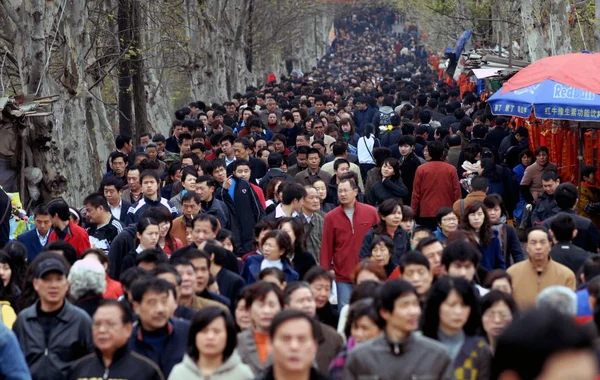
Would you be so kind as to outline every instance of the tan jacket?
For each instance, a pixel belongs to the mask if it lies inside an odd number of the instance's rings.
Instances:
[[[475,191],[473,192],[468,194],[464,200],[464,205],[463,209],[466,209],[468,205],[472,203],[474,201],[483,201],[487,195],[485,192],[481,191]],[[461,200],[457,200],[453,205],[453,209],[455,213],[456,213],[460,221],[462,217],[461,208]]]
[[[513,297],[521,310],[523,310],[535,304],[536,297],[542,290],[551,286],[558,285],[565,286],[573,290],[576,288],[576,280],[575,275],[569,268],[550,259],[547,265],[540,275],[529,259],[515,264],[508,268],[507,272],[512,276]]]
[[[183,243],[183,247],[188,245],[187,238],[185,222],[184,218],[186,217],[182,215],[173,220],[172,226],[170,234],[173,239],[177,238],[178,239]]]

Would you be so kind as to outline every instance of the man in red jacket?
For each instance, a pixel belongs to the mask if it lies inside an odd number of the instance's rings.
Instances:
[[[452,208],[455,201],[461,199],[461,190],[456,168],[449,164],[442,161],[444,150],[443,144],[439,141],[433,141],[427,144],[427,146],[431,161],[418,167],[414,179],[411,203],[411,207],[415,213],[419,217],[418,221],[420,225],[428,228],[433,231],[437,228],[436,218],[436,214],[439,209],[443,207],[448,207]]]
[[[364,237],[371,228],[380,221],[375,207],[357,202],[358,186],[352,179],[342,179],[338,185],[337,191],[340,205],[325,216],[321,249],[321,266],[330,271],[333,263],[333,270],[335,275],[338,303],[340,309],[349,302],[351,292],[353,287],[351,276],[359,260],[359,253]]]
[[[48,212],[51,218],[53,228],[49,237],[49,243],[59,240],[63,240],[73,246],[77,252],[77,257],[80,258],[83,252],[91,247],[88,234],[82,227],[70,222],[70,213],[68,204],[63,199],[51,201],[48,207]]]

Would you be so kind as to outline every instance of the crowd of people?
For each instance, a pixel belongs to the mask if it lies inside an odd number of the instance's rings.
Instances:
[[[294,70],[290,77],[271,80],[260,88],[250,87],[220,105],[194,102],[176,112],[169,136],[142,134],[137,141],[119,134],[99,190],[86,196],[81,209],[58,198],[33,210],[35,228],[20,235],[0,251],[0,379],[185,379],[524,379],[595,379],[599,368],[595,341],[600,323],[600,262],[597,223],[600,213],[600,193],[596,187],[596,168],[584,167],[581,186],[562,182],[545,146],[530,152],[527,128],[511,128],[508,119],[492,115],[477,95],[438,81],[414,27],[398,34],[392,10],[375,9],[338,21],[338,36],[330,51],[309,74]]]

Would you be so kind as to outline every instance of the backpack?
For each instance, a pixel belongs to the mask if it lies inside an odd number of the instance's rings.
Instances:
[[[389,113],[384,113],[380,111],[378,111],[379,113],[379,126],[386,126],[391,124],[391,118],[394,114],[395,112],[393,111]]]

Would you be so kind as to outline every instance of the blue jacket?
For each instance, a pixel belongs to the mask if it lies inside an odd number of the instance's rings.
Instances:
[[[409,246],[410,242],[408,235],[402,228],[398,227],[395,234],[394,239],[394,252],[390,260],[394,265],[398,266],[401,258],[404,253],[410,250]],[[371,244],[373,240],[377,235],[377,226],[368,232],[363,239],[363,243],[359,255],[360,260],[365,259],[371,256]]]
[[[160,358],[151,345],[144,341],[140,323],[135,324],[131,335],[129,339],[129,347],[132,351],[144,356],[152,361],[159,366],[166,379],[174,366],[182,361],[187,349],[188,331],[190,325],[188,321],[177,319],[171,319],[168,324],[169,333],[166,339],[163,353]]]
[[[245,281],[247,285],[260,281],[259,276],[261,269],[261,264],[265,257],[259,254],[255,254],[248,257],[245,263],[241,276]],[[290,283],[299,279],[299,274],[295,271],[287,260],[282,260],[283,268],[282,270],[285,276],[286,283]]]
[[[355,110],[354,113],[354,120],[356,128],[356,132],[360,135],[364,135],[364,128],[365,124],[373,122],[374,117],[378,111],[378,110],[374,108],[368,107],[365,111]]]
[[[32,378],[19,343],[14,333],[7,326],[0,322],[0,361],[2,364],[0,367],[0,380],[8,379],[17,380],[31,380]]]
[[[506,265],[503,252],[502,251],[501,244],[496,231],[493,232],[493,237],[489,246],[487,247],[482,247],[480,244],[478,247],[482,255],[481,266],[489,271],[495,269],[506,269]]]
[[[27,248],[28,258],[28,263],[31,263],[35,258],[42,250],[44,247],[40,243],[37,233],[37,229],[33,229],[19,235],[18,235],[16,240],[23,244]],[[48,234],[51,232],[49,230]]]

